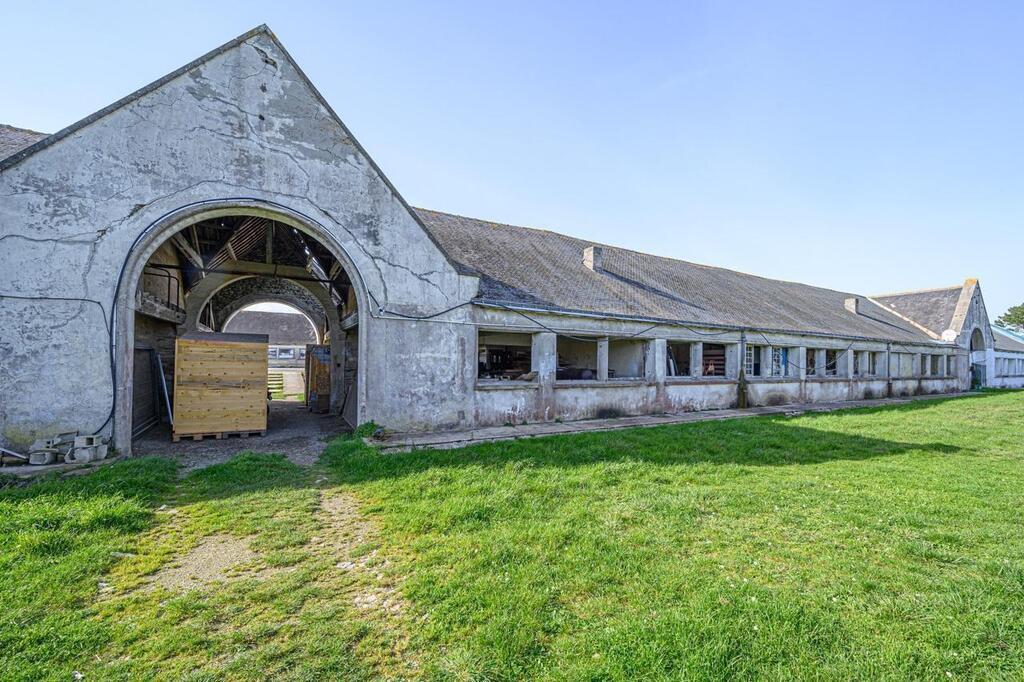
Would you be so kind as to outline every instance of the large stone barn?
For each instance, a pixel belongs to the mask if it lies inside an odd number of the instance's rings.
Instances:
[[[314,323],[330,357],[330,409],[352,424],[373,421],[391,430],[409,432],[593,417],[963,391],[975,382],[1021,386],[1024,345],[993,334],[977,282],[947,290],[875,297],[774,280],[612,247],[541,230],[499,224],[410,207],[267,28],[259,27],[62,131],[48,135],[6,126],[0,132],[0,444],[20,449],[37,438],[68,430],[111,435],[120,451],[128,453],[149,371],[138,353],[158,349],[165,367],[173,367],[174,339],[205,327],[217,331],[248,301],[278,301],[295,307]]]

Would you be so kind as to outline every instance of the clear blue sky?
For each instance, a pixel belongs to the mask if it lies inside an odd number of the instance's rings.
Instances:
[[[299,2],[33,3],[0,1],[5,41],[0,121],[49,132],[65,126],[262,22],[270,26],[411,204],[515,224],[549,228],[588,239],[769,276],[868,294],[955,284],[970,276],[981,278],[991,317],[1024,300],[1024,6],[1021,2],[878,2],[452,3]]]

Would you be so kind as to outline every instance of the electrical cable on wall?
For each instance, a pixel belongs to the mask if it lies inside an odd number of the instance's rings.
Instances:
[[[109,318],[102,302],[94,299],[71,297],[28,296],[9,294],[0,294],[0,298],[31,301],[57,301],[87,303],[99,306],[108,336],[108,350],[111,386],[111,405],[107,416],[103,422],[92,434],[97,435],[113,422],[118,404],[116,355],[117,345],[116,325],[117,321],[117,304],[126,271],[133,254],[140,243],[150,235],[155,227],[174,214],[209,206],[256,204],[279,209],[287,214],[294,214],[323,229],[319,222],[310,216],[272,201],[253,197],[230,197],[200,201],[175,208],[159,216],[137,235],[128,249],[118,273],[112,303],[111,314]],[[706,332],[685,324],[667,322],[653,324],[624,338],[634,338],[662,326],[679,327],[701,336],[714,337],[749,331],[760,335],[769,345],[773,345],[762,332],[741,327],[717,332]],[[408,320],[430,320],[474,303],[467,301],[429,315],[416,316],[388,310],[378,302],[371,292],[366,290],[376,306],[378,315],[389,315]],[[522,311],[506,304],[488,303],[521,316],[544,330],[573,340],[593,342],[595,337],[580,337],[562,334]],[[839,355],[843,355],[853,349],[853,341]],[[806,371],[807,367],[802,367],[787,358],[789,364]],[[895,344],[910,353],[916,353],[899,343]],[[277,274],[277,263],[273,273]]]
[[[113,332],[109,318],[103,305],[100,301],[93,299],[69,297],[28,296],[8,294],[0,294],[0,298],[30,301],[53,301],[87,303],[94,304],[100,309],[109,338],[113,340]],[[108,349],[111,383],[110,388],[112,396],[116,395],[116,371],[112,344]],[[97,435],[112,421],[114,414],[114,399],[112,398],[110,410],[104,422],[90,435]]]

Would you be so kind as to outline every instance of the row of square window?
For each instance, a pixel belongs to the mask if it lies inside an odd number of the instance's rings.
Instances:
[[[1008,358],[996,358],[996,376],[1024,376],[1024,359]]]
[[[807,376],[846,376],[847,352],[853,355],[853,376],[884,376],[885,352],[807,348],[805,357],[799,358],[798,348],[746,345],[742,365],[747,377],[794,377],[804,368]],[[531,334],[480,331],[478,339],[478,378],[483,379],[529,379],[532,363]],[[733,360],[733,376],[737,371],[735,360],[737,345],[667,341],[666,374],[670,378],[697,375],[708,377],[727,377],[730,353]],[[598,340],[558,335],[557,340],[557,380],[598,379]],[[608,378],[640,378],[646,375],[647,356],[644,350],[646,339],[608,339],[606,359]],[[891,374],[896,377],[921,375],[946,376],[955,374],[955,357],[935,354],[891,353]],[[699,372],[692,372],[693,364],[698,362]]]

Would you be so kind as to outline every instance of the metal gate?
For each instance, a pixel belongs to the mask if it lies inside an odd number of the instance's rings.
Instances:
[[[138,347],[134,348],[132,437],[137,437],[161,421],[171,422],[169,398],[160,355],[153,348]]]
[[[154,371],[154,350],[144,348],[135,348],[134,354],[132,436],[136,437],[155,425],[158,421],[158,404]]]

